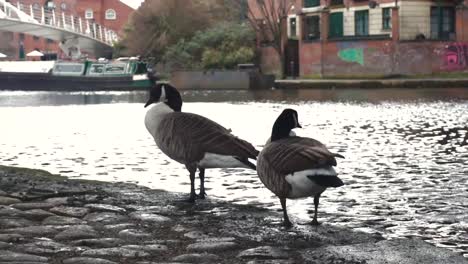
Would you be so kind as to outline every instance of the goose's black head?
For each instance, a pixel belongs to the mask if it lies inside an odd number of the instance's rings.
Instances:
[[[149,99],[145,105],[145,108],[153,103],[163,102],[175,111],[180,113],[182,106],[182,99],[180,94],[175,87],[169,84],[164,84],[158,83],[160,84],[154,84],[150,89],[149,95]]]
[[[298,120],[298,112],[292,109],[285,109],[279,116],[275,122],[273,126],[271,138],[271,141],[273,141],[288,137],[292,129],[297,128],[302,128]]]

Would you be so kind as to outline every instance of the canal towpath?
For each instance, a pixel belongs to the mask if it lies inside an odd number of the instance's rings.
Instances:
[[[308,89],[306,88],[315,89],[346,88],[360,88],[364,89],[385,88],[461,88],[468,87],[468,77],[461,78],[392,78],[370,79],[290,79],[280,79],[275,81],[275,87],[279,89]]]

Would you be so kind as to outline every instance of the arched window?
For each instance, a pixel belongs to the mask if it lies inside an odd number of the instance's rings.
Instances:
[[[85,12],[85,19],[93,19],[94,17],[94,13],[92,9],[86,9]]]
[[[110,20],[115,20],[116,18],[116,11],[112,9],[108,9],[107,11],[106,9],[105,15],[105,19]]]

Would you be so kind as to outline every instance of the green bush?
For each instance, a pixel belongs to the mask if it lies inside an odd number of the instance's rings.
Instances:
[[[197,70],[218,69],[234,69],[240,63],[252,63],[255,58],[255,34],[249,25],[234,23],[221,23],[204,31],[199,31],[189,40],[183,39],[168,48],[163,57],[163,62],[173,69]]]

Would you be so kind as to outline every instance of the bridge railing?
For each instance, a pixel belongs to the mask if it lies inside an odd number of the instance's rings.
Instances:
[[[0,0],[0,10],[4,12],[8,18],[15,19],[27,22],[43,24],[59,28],[81,34],[86,35],[111,45],[119,40],[115,32],[89,20],[74,16],[63,12],[59,12],[54,9],[49,9],[42,6],[21,4],[19,1],[15,6]]]

